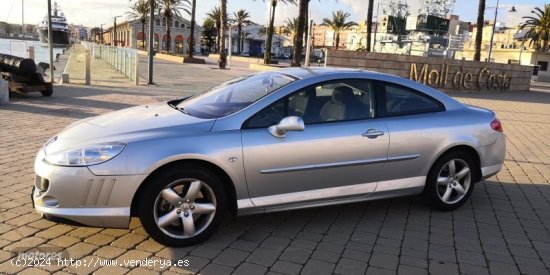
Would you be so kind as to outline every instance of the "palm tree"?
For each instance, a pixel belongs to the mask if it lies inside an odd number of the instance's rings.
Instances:
[[[191,59],[195,50],[195,27],[196,21],[195,23],[196,7],[196,0],[192,0],[191,22],[190,31],[189,51],[188,56]]]
[[[275,12],[278,1],[279,2],[295,4],[295,0],[269,0],[271,1],[271,5],[270,6],[271,10],[269,24],[267,31],[267,35],[265,44],[264,59],[264,64],[270,64],[271,60],[271,53],[272,41],[274,30],[274,26]]]
[[[251,21],[247,19],[250,18],[250,14],[245,10],[243,9],[238,10],[240,11],[234,12],[234,19],[230,20],[237,24],[237,32],[238,53],[241,54],[242,50],[241,42],[242,34],[242,29],[243,25],[246,25],[251,23]]]
[[[158,6],[159,4],[159,12],[166,20],[166,33],[167,39],[165,47],[167,53],[171,52],[170,51],[170,40],[171,42],[170,30],[173,16],[182,17],[180,10],[182,10],[188,14],[192,14],[189,10],[189,6],[191,5],[189,0],[160,0]]]
[[[485,4],[486,6],[485,0],[479,0],[478,10],[477,25],[477,29],[475,41],[475,48],[474,61],[480,61],[481,57],[481,52],[482,40],[483,32],[484,20]]]
[[[369,52],[371,51],[371,36],[372,30],[373,16],[374,0],[369,0],[367,16],[367,40],[366,51]],[[374,47],[376,45],[373,45],[373,49]]]
[[[209,18],[205,18],[203,23],[203,27],[202,40],[206,47],[206,52],[210,52],[213,46],[215,46],[217,35],[216,23],[213,19]]]
[[[545,5],[544,10],[537,7],[531,12],[537,16],[525,16],[521,18],[526,20],[520,24],[520,30],[526,29],[527,31],[524,36],[530,40],[529,44],[530,46],[534,43],[537,50],[545,52],[549,49],[550,33],[550,5]]]
[[[219,51],[220,59],[218,63],[220,69],[225,69],[226,67],[226,62],[225,41],[225,34],[227,27],[227,0],[220,0],[220,27],[218,37],[219,35],[220,44]]]
[[[138,20],[141,22],[142,32],[142,39],[141,41],[142,49],[145,49],[145,24],[147,21],[149,16],[150,10],[149,0],[138,0],[137,2],[133,3],[130,7],[131,11],[126,12],[128,20]]]
[[[215,27],[218,33],[221,28],[221,12],[219,7],[214,7],[210,12],[206,14],[208,18],[214,21],[215,23]],[[219,51],[220,46],[220,42],[219,35],[216,35],[216,46],[215,48],[216,52]]]
[[[287,19],[283,28],[283,33],[289,36],[292,41],[293,41],[295,36],[297,32],[298,22],[297,24],[298,18],[291,18],[293,19],[287,18]]]
[[[240,48],[242,51],[244,48],[244,41],[250,34],[251,36],[251,33],[247,31],[242,31],[241,36],[240,34],[240,39],[241,43]]]
[[[296,34],[294,37],[293,46],[294,44],[293,55],[293,59],[290,66],[296,67],[300,67],[301,65],[302,52],[303,48],[303,43],[304,31],[307,26],[307,14],[309,2],[311,0],[299,0],[299,14],[297,22]]]
[[[336,44],[335,49],[337,50],[339,46],[340,38],[340,32],[349,29],[353,26],[357,26],[357,23],[351,21],[347,21],[351,15],[347,12],[341,10],[332,13],[332,19],[324,18],[323,21],[322,26],[327,26],[331,28],[335,33],[335,40]]]

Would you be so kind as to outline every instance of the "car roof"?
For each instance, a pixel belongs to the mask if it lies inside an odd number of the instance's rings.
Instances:
[[[372,73],[367,71],[357,69],[341,68],[313,67],[308,68],[300,67],[293,67],[291,68],[286,68],[275,70],[277,72],[290,75],[301,79],[305,79],[317,76],[324,75],[339,73],[345,73],[347,72],[352,73],[363,72]]]

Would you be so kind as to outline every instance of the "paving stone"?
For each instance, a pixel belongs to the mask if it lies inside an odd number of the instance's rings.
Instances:
[[[274,271],[286,274],[290,274],[294,275],[295,274],[299,274],[303,266],[302,265],[290,262],[282,261],[277,261],[269,270]]]
[[[259,265],[251,263],[243,263],[237,268],[233,274],[240,275],[262,274],[264,274],[267,272],[267,268],[264,266]]]
[[[280,251],[269,249],[261,248],[261,247],[254,250],[246,260],[248,262],[249,262],[260,265],[269,267],[273,265],[278,258],[281,253]]]
[[[305,264],[308,259],[312,253],[312,250],[301,248],[292,247],[288,247],[281,255],[279,258],[280,260],[292,262],[300,264]]]
[[[397,256],[386,254],[372,254],[372,255],[369,262],[369,266],[384,268],[385,269],[396,270],[398,265],[399,259]]]
[[[232,267],[236,267],[248,257],[249,253],[234,249],[229,248],[220,253],[217,257],[213,259],[213,262],[216,263]]]
[[[305,265],[301,272],[301,274],[308,275],[319,275],[328,274],[326,275],[332,274],[332,270],[334,269],[335,265],[336,264],[321,261],[313,259],[310,259]]]
[[[209,275],[219,275],[230,274],[235,270],[232,268],[227,266],[221,265],[215,263],[211,263],[209,264],[201,270],[200,274]]]
[[[364,274],[368,266],[366,262],[353,260],[351,259],[342,258],[338,263],[333,273],[350,275],[359,274]]]
[[[407,275],[420,275],[427,274],[427,269],[425,269],[417,267],[405,265],[402,265],[400,264],[397,269],[397,274],[402,275],[400,274]]]

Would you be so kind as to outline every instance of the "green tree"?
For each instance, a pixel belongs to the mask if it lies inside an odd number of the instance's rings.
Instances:
[[[474,61],[480,61],[481,57],[481,50],[483,33],[484,19],[484,11],[485,13],[486,5],[485,0],[479,0],[478,7],[477,28],[477,30],[475,40],[475,46]]]
[[[219,7],[214,7],[210,12],[206,14],[208,18],[214,21],[215,23],[215,27],[218,34],[221,28],[221,12]],[[220,42],[219,35],[216,35],[216,46],[215,48],[216,52],[219,51],[220,46]]]
[[[332,13],[332,19],[324,18],[323,21],[322,26],[327,26],[331,28],[335,33],[335,40],[336,44],[335,49],[337,50],[339,46],[340,38],[340,32],[349,29],[354,26],[358,24],[352,21],[348,21],[348,19],[351,15],[349,13],[339,10]]]
[[[209,18],[205,18],[203,23],[202,42],[205,46],[207,52],[211,52],[213,47],[214,47],[216,42],[217,36],[217,32],[216,23],[213,19]]]
[[[536,16],[525,16],[521,18],[526,20],[519,25],[520,30],[527,30],[525,37],[529,39],[529,45],[535,44],[535,48],[539,51],[545,52],[549,49],[550,33],[550,5],[545,5],[544,10],[537,7],[531,12]]]
[[[297,32],[298,22],[297,24],[298,18],[291,18],[293,19],[287,18],[286,22],[285,20],[285,25],[283,31],[285,34],[289,36],[292,41],[294,41],[294,38]]]
[[[145,49],[145,24],[147,21],[149,16],[150,10],[149,0],[139,0],[130,5],[130,11],[126,12],[127,18],[130,20],[139,20],[141,24],[142,33],[142,37],[141,44],[142,49]]]
[[[243,9],[238,10],[240,11],[234,12],[233,17],[234,15],[234,19],[231,20],[232,22],[237,24],[237,32],[238,53],[241,54],[242,52],[242,28],[243,26],[251,23],[252,22],[248,19],[250,18],[250,14],[245,10]]]
[[[167,39],[165,47],[167,53],[170,53],[170,49],[171,49],[170,45],[171,39],[170,32],[172,21],[172,19],[174,16],[182,18],[181,12],[182,10],[188,14],[191,14],[189,8],[191,4],[189,0],[160,0],[157,4],[159,8],[159,12],[166,20],[166,33]]]

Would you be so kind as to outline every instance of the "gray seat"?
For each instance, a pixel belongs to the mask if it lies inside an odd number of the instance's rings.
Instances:
[[[333,121],[351,119],[350,115],[352,110],[358,103],[356,99],[352,89],[346,86],[341,86],[334,89],[331,99],[322,107],[320,114],[322,121]]]

